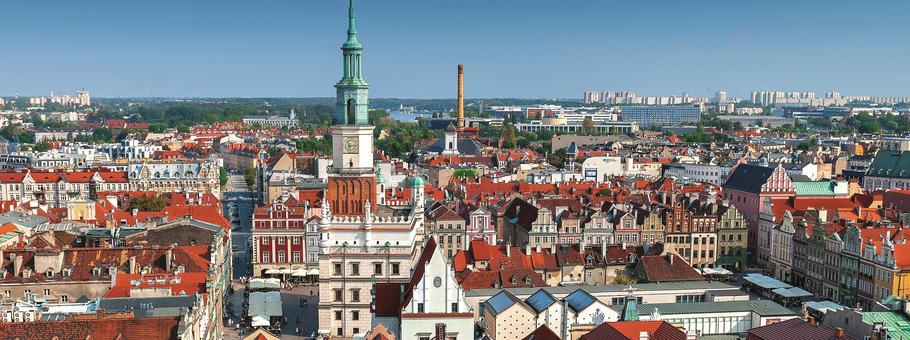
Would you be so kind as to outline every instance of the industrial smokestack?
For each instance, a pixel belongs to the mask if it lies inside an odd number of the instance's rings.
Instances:
[[[463,85],[464,77],[464,73],[463,65],[459,63],[458,67],[457,104],[457,127],[459,130],[463,129],[465,125],[464,122],[464,89]]]

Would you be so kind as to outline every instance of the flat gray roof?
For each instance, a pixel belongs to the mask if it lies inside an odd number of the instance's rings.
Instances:
[[[665,316],[669,315],[678,314],[707,313],[723,313],[751,311],[763,316],[796,315],[796,313],[770,300],[750,300],[746,301],[701,302],[691,303],[673,303],[651,304],[643,304],[638,306],[639,315],[650,315],[655,308],[659,310],[660,314]]]
[[[514,295],[530,295],[541,289],[545,290],[549,293],[555,295],[567,295],[579,289],[582,289],[591,294],[604,293],[623,293],[628,289],[629,285],[598,285],[594,286],[584,285],[576,285],[574,286],[536,287],[527,287],[496,289],[497,288],[471,290],[465,293],[466,297],[477,297],[492,296],[503,290],[507,290]],[[678,290],[704,290],[719,291],[730,290],[739,292],[738,288],[724,283],[714,281],[710,282],[706,281],[684,281],[680,282],[652,283],[635,284],[631,286],[636,289],[636,295],[645,292],[671,291]]]

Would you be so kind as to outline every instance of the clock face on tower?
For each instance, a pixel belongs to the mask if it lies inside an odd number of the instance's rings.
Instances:
[[[346,137],[343,142],[343,153],[348,154],[355,154],[359,152],[359,143],[357,138],[355,137]]]

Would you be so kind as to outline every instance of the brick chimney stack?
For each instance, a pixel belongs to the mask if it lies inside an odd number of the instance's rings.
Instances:
[[[457,127],[459,131],[465,127],[464,114],[464,88],[463,84],[464,80],[464,69],[462,64],[459,64],[458,66],[457,83]]]

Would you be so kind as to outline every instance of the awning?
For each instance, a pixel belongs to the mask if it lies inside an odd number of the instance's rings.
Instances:
[[[307,271],[307,275],[314,276],[319,276],[319,270],[318,268],[314,268]]]
[[[730,271],[724,268],[720,267],[715,267],[717,268],[704,268],[701,270],[703,275],[731,275],[734,274]]]
[[[283,274],[287,275],[288,274],[292,274],[293,272],[293,270],[289,268],[278,269],[278,274]]]
[[[772,290],[773,293],[781,296],[786,298],[805,297],[809,297],[813,296],[813,294],[800,288],[796,287],[791,287],[787,288],[779,288]]]
[[[276,278],[254,278],[249,281],[249,287],[251,290],[264,289],[280,289],[281,285],[280,280]]]
[[[792,286],[776,279],[760,274],[753,273],[746,275],[743,279],[765,289],[790,288]]]
[[[307,276],[307,271],[302,269],[298,269],[300,270],[295,270],[291,275],[294,277],[302,277]]]
[[[251,319],[251,326],[254,327],[266,327],[270,326],[270,321],[268,316],[262,315],[254,315]]]
[[[279,269],[267,269],[264,273],[269,275],[273,275],[281,273]]]
[[[280,292],[278,291],[267,291],[265,292],[251,292],[249,295],[249,299],[248,316],[264,315],[265,316],[282,316],[282,306]]]

